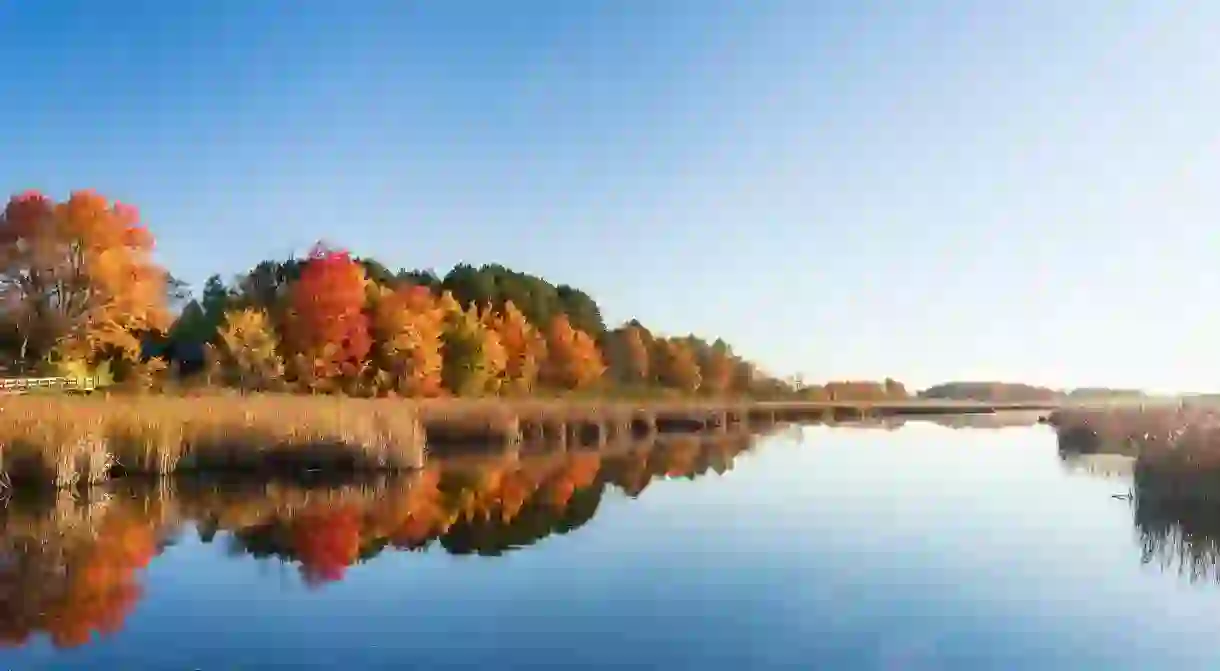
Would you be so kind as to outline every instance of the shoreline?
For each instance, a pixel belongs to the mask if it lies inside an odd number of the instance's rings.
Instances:
[[[245,472],[266,476],[286,473],[407,471],[422,468],[428,455],[443,456],[470,448],[481,449],[531,444],[559,448],[592,448],[661,436],[751,433],[779,424],[940,415],[976,416],[1014,410],[1050,410],[1046,404],[998,404],[963,401],[809,402],[701,399],[644,401],[609,399],[361,399],[338,396],[204,394],[197,396],[86,396],[26,395],[7,397],[0,404],[0,489],[88,486],[124,476],[162,476],[177,473]]]

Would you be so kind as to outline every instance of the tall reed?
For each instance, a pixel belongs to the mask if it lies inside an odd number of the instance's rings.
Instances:
[[[12,485],[65,487],[99,482],[115,474],[164,475],[175,471],[236,469],[247,470],[374,470],[422,467],[424,434],[414,405],[402,401],[277,395],[243,396],[216,395],[197,397],[110,397],[13,396],[5,398],[0,406],[0,480]]]

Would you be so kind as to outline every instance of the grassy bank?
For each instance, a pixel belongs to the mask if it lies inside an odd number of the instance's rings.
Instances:
[[[404,400],[277,394],[244,395],[209,393],[200,395],[94,396],[34,395],[5,397],[0,403],[0,481],[3,485],[68,487],[100,482],[117,475],[163,475],[179,471],[330,472],[372,471],[420,468],[428,451],[446,454],[463,447],[516,446],[523,443],[574,448],[599,448],[658,436],[756,430],[777,423],[928,414],[933,411],[984,413],[995,409],[983,404],[940,403],[858,404],[847,402],[761,402],[697,400],[485,399]]]
[[[69,486],[99,482],[115,475],[162,475],[177,471],[226,470],[269,471],[315,469],[351,470],[416,468],[422,465],[424,436],[417,412],[410,404],[392,401],[296,396],[217,396],[191,397],[111,397],[21,396],[5,398],[0,408],[0,464],[5,482],[13,486]]]

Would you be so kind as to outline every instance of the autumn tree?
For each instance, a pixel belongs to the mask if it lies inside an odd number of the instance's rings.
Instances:
[[[677,339],[659,339],[654,344],[657,380],[664,386],[687,392],[693,392],[699,389],[702,381],[700,370],[694,354],[684,341]]]
[[[59,359],[95,363],[105,358],[130,363],[140,361],[142,334],[168,327],[166,272],[152,260],[153,237],[141,223],[136,209],[107,199],[94,191],[76,191],[58,205],[38,192],[28,192],[12,197],[0,218],[0,307],[20,337],[19,359],[28,362],[52,355]]]
[[[714,395],[723,395],[731,389],[736,363],[735,358],[726,347],[713,347],[700,367],[701,377],[700,388]]]
[[[896,399],[900,400],[909,398],[909,394],[903,383],[894,379],[886,377],[883,383],[886,397],[890,399]]]
[[[347,252],[329,249],[319,244],[314,248],[301,268],[300,276],[289,291],[290,305],[286,320],[284,337],[287,348],[293,355],[292,366],[299,382],[312,390],[333,390],[339,381],[354,379],[364,371],[372,344],[368,318],[363,310],[366,297],[366,279],[362,266],[354,261]]]
[[[546,335],[548,356],[544,370],[544,377],[548,383],[561,388],[574,389],[586,388],[599,380],[606,369],[601,353],[594,339],[581,330],[573,328],[566,316],[561,315],[554,318],[549,324]]]
[[[499,311],[486,313],[489,317],[487,326],[497,333],[506,355],[506,365],[504,371],[505,387],[509,392],[526,393],[533,389],[547,355],[547,345],[545,337],[528,321],[524,314],[511,301],[507,301]]]
[[[265,389],[276,386],[284,376],[285,364],[279,351],[280,341],[271,320],[265,310],[252,307],[227,312],[219,331],[219,337],[223,366],[230,382],[244,389]]]
[[[442,349],[442,336],[445,326],[446,315],[436,299],[426,287],[404,286],[394,290],[380,287],[373,305],[372,322],[374,338],[374,360],[379,372],[380,388],[409,396],[435,396],[441,391],[443,362]]]
[[[476,305],[463,309],[450,307],[442,335],[443,351],[442,377],[446,388],[456,395],[478,395],[498,391],[507,362],[507,354],[496,332],[486,326],[484,315]]]
[[[618,381],[628,384],[645,384],[650,378],[650,364],[649,345],[645,337],[645,332],[642,328],[632,325],[626,325],[611,332],[608,338],[608,351],[610,368]]]
[[[349,505],[331,507],[323,504],[318,504],[301,511],[290,520],[290,538],[292,550],[300,562],[300,573],[305,583],[314,588],[324,583],[341,580],[347,568],[355,564],[359,558],[361,539],[361,518],[359,510],[355,506]]]

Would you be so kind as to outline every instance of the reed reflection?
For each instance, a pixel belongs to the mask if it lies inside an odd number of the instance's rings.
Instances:
[[[1138,432],[1121,427],[1108,433],[1071,426],[1057,429],[1059,454],[1064,463],[1093,474],[1124,476],[1130,482],[1129,503],[1140,550],[1141,564],[1157,566],[1162,572],[1180,575],[1193,583],[1220,582],[1220,442],[1212,431],[1180,430],[1170,441],[1163,432]]]
[[[316,586],[343,579],[348,569],[385,551],[418,551],[433,548],[452,554],[501,555],[583,527],[595,515],[604,495],[613,488],[635,498],[659,477],[694,477],[727,472],[753,442],[747,434],[660,437],[649,443],[609,446],[601,450],[502,452],[437,460],[409,475],[343,482],[243,482],[181,478],[166,480],[156,487],[129,481],[77,493],[60,492],[53,499],[13,500],[0,516],[0,642],[19,647],[41,632],[57,647],[77,646],[119,630],[142,594],[140,574],[175,537],[191,527],[202,541],[219,543],[236,556],[272,557],[295,564],[305,585]]]

